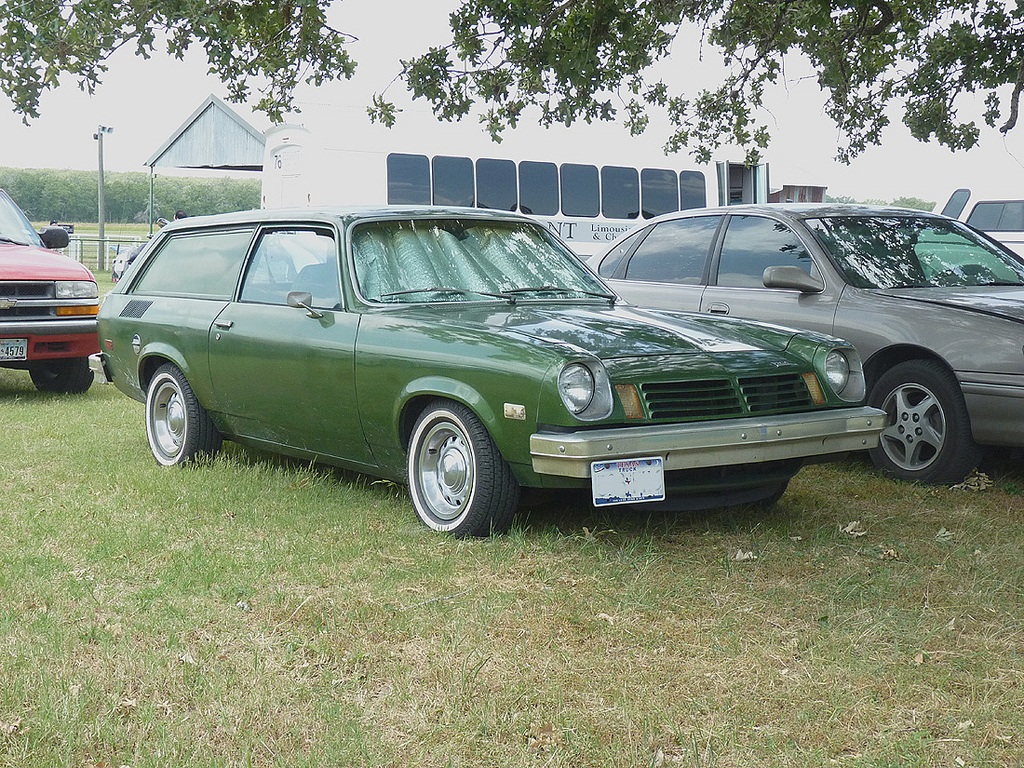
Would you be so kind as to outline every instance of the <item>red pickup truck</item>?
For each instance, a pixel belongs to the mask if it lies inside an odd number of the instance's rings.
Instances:
[[[0,367],[27,370],[37,389],[48,392],[81,393],[88,389],[94,379],[87,358],[99,350],[96,321],[99,304],[97,284],[91,272],[81,264],[53,250],[68,246],[68,233],[60,227],[47,227],[37,233],[28,219],[8,195],[0,189]]]

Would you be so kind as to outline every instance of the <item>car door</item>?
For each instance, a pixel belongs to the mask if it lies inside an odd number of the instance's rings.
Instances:
[[[369,465],[372,459],[361,428],[354,387],[354,354],[359,315],[346,312],[341,301],[338,254],[335,232],[328,227],[268,227],[261,231],[243,279],[238,300],[225,307],[210,329],[210,366],[213,385],[221,394],[219,399],[233,430],[242,436]],[[292,290],[310,293],[309,310],[287,305],[287,296]]]
[[[602,260],[599,271],[613,289],[627,300],[638,305],[672,310],[699,311],[708,269],[708,261],[722,217],[718,215],[686,217],[659,222],[636,238],[640,244],[623,243]]]
[[[712,263],[709,284],[701,296],[700,311],[767,322],[804,329],[833,333],[835,313],[842,291],[840,280],[827,279],[828,271],[819,267],[813,249],[786,222],[767,216],[742,214],[729,216],[718,252]],[[825,282],[823,290],[815,292],[765,287],[763,277],[765,269],[772,266],[797,267]]]

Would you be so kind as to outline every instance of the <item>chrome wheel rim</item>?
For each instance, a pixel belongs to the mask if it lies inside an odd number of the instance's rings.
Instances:
[[[945,442],[947,433],[947,425],[944,412],[938,399],[928,388],[916,383],[907,383],[896,388],[888,395],[882,405],[888,416],[889,425],[881,434],[881,445],[887,456],[897,467],[909,471],[921,471],[936,461]]]
[[[475,457],[465,434],[453,424],[446,421],[431,426],[421,441],[416,463],[416,481],[421,491],[423,500],[432,516],[445,523],[458,519],[465,511],[471,497],[475,479],[474,468]]]
[[[187,429],[187,416],[184,402],[180,390],[170,377],[156,383],[149,403],[149,433],[151,446],[158,459],[164,463],[171,463],[179,454],[184,443]]]

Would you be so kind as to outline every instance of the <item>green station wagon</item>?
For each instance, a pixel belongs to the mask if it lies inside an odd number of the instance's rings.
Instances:
[[[523,488],[589,488],[595,505],[648,504],[674,509],[775,502],[804,461],[874,447],[884,423],[884,412],[862,405],[866,387],[855,348],[829,336],[742,321],[628,307],[554,236],[528,217],[469,209],[383,208],[253,212],[184,219],[160,231],[105,300],[99,316],[100,354],[93,357],[93,370],[144,405],[149,445],[158,463],[172,466],[215,454],[225,439],[408,483],[413,507],[427,527],[460,536],[485,535],[509,527]]]

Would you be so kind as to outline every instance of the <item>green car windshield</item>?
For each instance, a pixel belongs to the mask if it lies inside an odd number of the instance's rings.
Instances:
[[[368,301],[383,303],[419,303],[449,301],[591,298],[611,299],[608,289],[588,272],[574,256],[536,225],[526,222],[465,219],[406,219],[377,221],[356,226],[352,236],[352,251],[355,273],[361,295]]]
[[[928,217],[877,216],[839,216],[807,220],[807,225],[830,254],[851,285],[862,288],[943,287],[999,285],[1024,285],[1024,262],[957,222]]]

